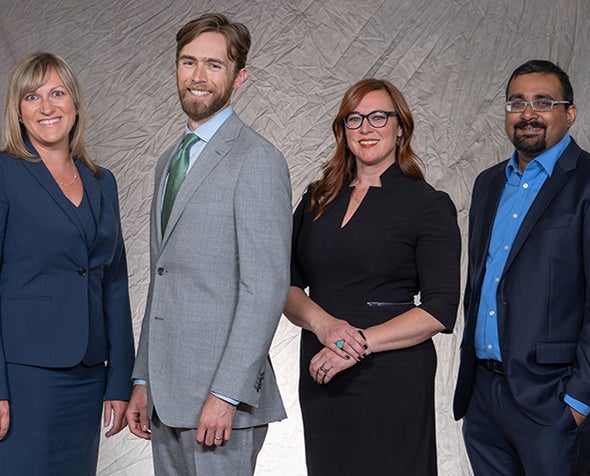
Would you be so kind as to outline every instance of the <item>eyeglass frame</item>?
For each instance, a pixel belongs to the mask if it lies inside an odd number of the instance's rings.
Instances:
[[[529,105],[534,112],[551,112],[554,108],[556,104],[565,104],[570,105],[573,103],[570,101],[559,100],[545,99],[538,99],[531,101],[527,101],[518,99],[511,101],[506,101],[504,104],[505,112],[510,113],[523,113]],[[534,103],[538,103],[543,102],[551,103],[551,108],[543,110],[536,109]],[[514,103],[520,103],[524,104],[523,110],[518,110],[516,111],[510,110]]]
[[[376,110],[364,115],[354,111],[349,113],[344,117],[342,121],[345,128],[349,130],[357,130],[361,128],[365,118],[371,127],[379,129],[385,127],[388,123],[390,117],[400,117],[397,111]],[[380,126],[375,126],[371,121],[370,116],[376,113],[380,113],[385,115],[386,119],[384,124]],[[361,121],[357,127],[349,127],[347,124],[347,118],[353,115],[361,117]]]

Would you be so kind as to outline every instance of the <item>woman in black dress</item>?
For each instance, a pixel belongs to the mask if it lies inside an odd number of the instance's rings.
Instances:
[[[460,239],[455,208],[447,194],[435,190],[426,183],[411,145],[413,118],[401,93],[387,80],[365,79],[353,85],[346,93],[333,124],[337,152],[323,167],[323,177],[309,187],[294,215],[292,267],[292,282],[284,313],[295,324],[303,328],[301,344],[300,400],[303,417],[308,474],[314,476],[371,475],[429,476],[437,474],[436,458],[434,395],[436,356],[431,337],[440,332],[452,332],[459,298]],[[413,298],[419,294],[419,305]]]

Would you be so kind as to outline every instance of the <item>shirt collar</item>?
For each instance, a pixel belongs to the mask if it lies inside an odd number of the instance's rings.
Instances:
[[[559,142],[549,149],[540,154],[531,161],[531,164],[536,162],[546,173],[549,176],[551,176],[557,161],[571,141],[569,134],[566,134]],[[518,165],[517,152],[515,149],[506,167],[506,175],[508,179],[515,170],[518,170]]]
[[[189,127],[187,122],[185,129],[185,134],[194,133],[203,141],[207,143],[230,116],[233,112],[233,108],[230,106],[227,107],[218,112],[197,128],[196,130],[192,131]]]
[[[397,160],[386,169],[386,170],[381,173],[380,178],[382,186],[387,183],[388,184],[396,180],[399,176],[403,175],[401,169]]]

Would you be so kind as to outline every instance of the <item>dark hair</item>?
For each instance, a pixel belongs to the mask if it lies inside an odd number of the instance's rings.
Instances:
[[[365,96],[370,92],[382,90],[388,93],[392,101],[403,134],[399,139],[396,150],[396,160],[404,174],[414,180],[424,180],[424,176],[420,167],[418,157],[412,149],[411,142],[414,126],[412,114],[406,101],[402,94],[393,84],[386,80],[367,78],[352,85],[346,92],[343,98],[338,112],[332,124],[333,133],[336,139],[336,150],[333,156],[322,167],[323,175],[320,180],[311,184],[312,193],[311,202],[311,208],[317,210],[316,219],[322,214],[328,204],[334,200],[343,187],[348,185],[356,177],[356,166],[355,157],[347,145],[343,121],[348,114],[353,111]]]
[[[177,45],[176,52],[176,59],[178,60],[181,50],[189,43],[202,33],[209,32],[216,32],[224,35],[227,41],[227,53],[229,59],[236,62],[236,72],[242,69],[246,66],[247,57],[251,43],[251,37],[248,28],[241,23],[231,22],[222,14],[209,13],[192,20],[184,25],[178,32],[176,36]]]
[[[550,61],[544,60],[530,60],[518,67],[512,74],[506,86],[506,97],[508,100],[508,89],[513,79],[519,76],[532,73],[551,74],[556,76],[560,82],[562,91],[563,100],[567,101],[572,105],[574,101],[574,95],[572,86],[568,74],[560,67]],[[565,105],[566,109],[569,105]]]

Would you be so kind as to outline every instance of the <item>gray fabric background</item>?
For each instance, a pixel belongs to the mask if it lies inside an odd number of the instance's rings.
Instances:
[[[235,107],[242,119],[271,140],[286,156],[291,171],[295,205],[308,182],[317,177],[320,164],[330,156],[333,146],[330,124],[346,88],[366,75],[389,79],[404,92],[416,120],[415,147],[424,163],[428,181],[453,196],[464,237],[472,182],[479,171],[507,157],[512,152],[503,129],[504,86],[514,67],[531,58],[556,60],[571,76],[579,112],[572,134],[583,148],[590,149],[590,47],[590,1],[586,0],[269,0],[166,1],[146,0],[52,0],[0,0],[0,89],[3,103],[9,69],[24,55],[43,48],[64,56],[78,73],[89,104],[89,149],[101,164],[112,169],[118,180],[129,264],[134,325],[137,337],[145,302],[148,274],[148,217],[155,159],[183,129],[183,116],[177,100],[173,63],[176,31],[186,20],[208,11],[219,11],[249,26],[254,40],[249,61],[250,78],[235,97]],[[273,343],[272,355],[290,418],[272,426],[259,460],[257,475],[305,475],[300,417],[297,400],[298,331],[283,320]],[[437,381],[437,421],[440,475],[464,476],[471,475],[461,438],[460,424],[453,421],[450,410],[462,325],[461,312],[455,334],[435,338],[440,360]],[[102,443],[99,465],[100,476],[152,475],[150,446],[126,432]]]

